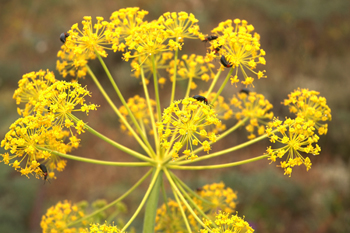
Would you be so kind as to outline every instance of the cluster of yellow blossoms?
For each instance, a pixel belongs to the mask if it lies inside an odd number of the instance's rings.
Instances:
[[[149,12],[133,7],[113,12],[109,21],[97,16],[95,24],[90,16],[83,17],[82,28],[75,24],[60,38],[63,43],[58,54],[57,69],[63,77],[70,75],[77,79],[70,82],[56,80],[53,72],[41,70],[23,75],[13,96],[17,104],[24,104],[24,108],[17,108],[21,118],[12,124],[1,145],[7,152],[0,155],[1,161],[28,177],[33,174],[37,177],[56,178],[55,171],[62,171],[67,164],[61,157],[98,164],[118,166],[140,166],[152,168],[126,194],[134,190],[152,173],[152,179],[143,200],[133,216],[121,229],[100,221],[95,224],[82,206],[72,205],[66,201],[50,208],[41,220],[43,232],[85,233],[90,232],[125,232],[147,201],[144,231],[153,232],[156,219],[156,231],[169,232],[185,232],[191,229],[202,232],[250,232],[254,231],[244,219],[232,214],[236,207],[237,194],[222,183],[206,185],[194,192],[172,173],[171,169],[195,170],[225,168],[267,158],[272,162],[279,160],[285,174],[291,176],[292,168],[304,164],[308,171],[311,167],[311,160],[300,153],[318,155],[321,149],[318,144],[319,135],[327,134],[331,113],[324,97],[319,97],[319,92],[302,89],[295,90],[284,103],[296,117],[282,121],[274,117],[272,104],[262,95],[245,88],[226,100],[221,94],[229,81],[236,86],[239,82],[247,87],[253,87],[254,76],[266,79],[265,70],[258,70],[256,66],[265,65],[265,53],[260,44],[260,36],[247,21],[238,19],[223,21],[206,36],[199,31],[198,21],[193,14],[182,12],[169,12],[150,22],[143,20]],[[88,113],[99,106],[87,103],[86,98],[92,94],[79,83],[88,73],[120,120],[122,130],[135,138],[143,153],[138,152],[135,148],[128,148],[97,132],[77,117],[76,112]],[[86,130],[120,150],[133,156],[143,162],[111,162],[85,158],[66,154],[79,146],[80,142],[78,136]],[[140,78],[144,91],[144,97],[137,95],[125,100],[116,82],[103,60],[108,56],[108,51],[122,52],[123,60],[130,62],[135,77]],[[226,154],[257,142],[268,137],[271,142],[283,144],[278,148],[268,147],[266,154],[248,160],[218,165],[186,166],[188,164]],[[117,108],[88,65],[88,61],[98,58],[123,106]],[[245,125],[249,141],[209,154],[214,143]],[[186,38],[210,42],[206,56],[184,54],[179,55]],[[167,177],[176,200],[171,199],[155,212],[158,188],[161,184],[163,175]],[[168,75],[172,88],[169,101],[164,108],[165,97],[161,99],[158,87],[169,84],[163,73]],[[183,99],[176,100],[176,83],[186,79],[188,83]],[[207,91],[190,95],[191,91],[197,88],[197,80],[212,82]],[[224,68],[230,68],[226,77],[217,91],[213,92]],[[237,123],[227,130],[226,121],[234,119]],[[154,98],[149,93],[151,77],[153,78]],[[200,151],[207,152],[202,156],[197,156]],[[154,144],[148,139],[154,138]],[[111,204],[118,203],[119,199]]]
[[[76,135],[84,132],[85,123],[71,114],[78,111],[87,113],[91,110],[96,110],[96,104],[85,104],[85,97],[91,95],[88,91],[79,84],[56,80],[53,72],[41,70],[23,75],[23,77],[19,82],[19,87],[14,94],[17,104],[25,104],[24,109],[18,108],[18,113],[23,116],[12,124],[9,131],[1,142],[1,147],[3,147],[12,154],[6,153],[0,156],[3,157],[3,162],[13,167],[23,175],[36,174],[36,177],[55,178],[54,170],[63,171],[66,165],[66,161],[61,159],[60,157],[44,149],[47,149],[65,154],[79,146],[80,140]],[[48,172],[43,170],[38,166],[41,164],[47,168]],[[73,127],[76,133],[72,132]],[[16,161],[10,162],[12,160]]]

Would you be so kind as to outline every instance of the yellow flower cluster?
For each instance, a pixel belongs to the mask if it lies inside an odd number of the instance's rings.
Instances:
[[[270,145],[267,150],[269,157],[270,162],[276,162],[276,158],[283,158],[287,154],[285,161],[280,163],[280,167],[284,169],[286,175],[291,176],[293,166],[301,166],[303,163],[308,171],[311,167],[311,162],[309,157],[304,158],[300,153],[301,152],[309,154],[318,155],[321,148],[316,144],[319,139],[318,135],[314,133],[314,122],[310,120],[306,122],[301,118],[297,117],[296,119],[292,119],[288,118],[283,122],[277,119],[276,119],[267,127],[266,131],[272,143],[278,142],[283,144],[284,146],[277,149],[272,149]],[[281,134],[281,137],[276,134],[277,132]]]
[[[89,230],[83,231],[79,233],[119,233],[121,232],[118,228],[117,226],[109,225],[108,225],[106,221],[104,224],[95,223],[91,224]]]
[[[188,80],[188,79],[192,82],[191,85],[191,89],[194,89],[198,86],[194,83],[193,79],[198,79],[207,82],[214,77],[212,70],[215,66],[211,63],[205,61],[204,57],[200,55],[191,54],[190,56],[187,55],[183,55],[181,60],[178,65],[177,70],[178,80]],[[170,64],[170,68],[167,70],[169,73],[171,77],[173,77],[174,71],[174,62],[173,60]]]
[[[252,85],[254,78],[248,75],[245,70],[246,68],[260,79],[266,77],[264,74],[265,70],[261,71],[255,71],[258,64],[266,65],[266,61],[264,57],[267,53],[262,49],[260,47],[260,35],[256,33],[252,34],[254,30],[253,26],[248,24],[246,20],[235,19],[233,22],[236,25],[232,25],[232,20],[228,20],[220,23],[217,27],[212,30],[212,33],[216,34],[218,38],[210,41],[211,44],[209,53],[207,53],[207,60],[213,60],[218,55],[225,58],[231,68],[235,69],[235,74],[234,79],[239,81],[237,74],[240,69],[245,79],[246,80],[241,81],[245,86]]]
[[[56,155],[50,153],[43,149],[48,149],[63,153],[67,153],[79,146],[80,140],[72,131],[73,127],[78,134],[84,132],[85,123],[74,116],[73,113],[78,111],[87,113],[91,110],[96,110],[97,104],[85,104],[85,97],[92,95],[88,91],[79,84],[56,80],[53,72],[41,70],[23,75],[23,77],[19,82],[19,87],[14,94],[17,104],[25,103],[24,109],[19,109],[18,113],[24,116],[11,125],[10,130],[2,141],[0,146],[10,151],[11,155],[7,153],[0,155],[3,159],[3,162],[12,166],[22,174],[27,176],[33,172],[42,177],[43,173],[39,167],[40,164],[45,164],[49,171],[47,175],[50,178],[55,178],[54,170],[63,171],[67,162]],[[10,163],[12,159],[16,159],[15,161]]]
[[[291,176],[292,168],[304,164],[308,171],[311,167],[312,163],[309,157],[304,158],[300,153],[301,152],[314,155],[318,155],[321,149],[317,143],[319,139],[319,137],[316,132],[320,135],[327,134],[328,124],[323,122],[331,120],[331,111],[326,103],[326,99],[323,97],[318,97],[319,92],[299,88],[290,94],[288,95],[289,99],[284,100],[284,104],[289,107],[291,112],[296,114],[297,118],[293,119],[288,118],[284,121],[276,119],[267,127],[266,132],[273,143],[278,142],[285,145],[277,149],[273,149],[268,146],[267,152],[271,161],[275,162],[277,158],[282,159],[287,152],[288,154],[284,160],[280,162],[280,167],[284,169],[285,173],[283,174]],[[279,132],[280,136],[275,133]]]
[[[150,114],[149,109],[145,99],[137,95],[133,97],[128,99],[127,106],[128,106],[135,117],[137,121],[140,125],[140,127],[152,134],[154,133],[151,128],[150,123],[151,125]],[[132,122],[129,118],[129,114],[125,106],[121,106],[119,109],[120,113],[128,120],[128,122],[132,123]],[[156,103],[154,100],[150,100],[151,106],[152,106],[152,110],[153,112],[156,105]],[[121,125],[121,129],[130,133],[122,122],[120,119]],[[153,113],[154,116],[157,117],[157,115]]]
[[[187,159],[194,159],[199,157],[193,153],[193,146],[202,145],[205,151],[209,153],[211,148],[208,140],[201,142],[199,137],[203,137],[210,140],[212,142],[216,142],[216,135],[213,133],[208,133],[204,128],[210,125],[216,125],[220,122],[216,115],[215,111],[212,109],[205,103],[192,98],[189,98],[173,102],[163,113],[162,120],[158,127],[158,132],[162,141],[161,145],[165,149],[169,151],[172,146],[173,150],[170,153],[175,160],[178,156],[178,152],[185,146],[185,150],[183,152]],[[167,138],[171,136],[170,142]]]
[[[265,133],[265,124],[272,119],[274,115],[271,110],[274,106],[261,94],[257,94],[256,92],[242,91],[236,95],[233,95],[233,98],[231,100],[231,105],[232,105],[240,110],[234,113],[237,120],[241,120],[246,117],[250,118],[249,119],[249,123],[246,127],[247,132],[251,134],[248,135],[248,139],[254,139],[256,136],[256,134],[261,135]],[[257,133],[254,132],[257,131]]]
[[[40,116],[27,116],[23,118],[20,118],[13,123],[10,127],[10,131],[6,134],[4,139],[1,141],[1,145],[5,150],[9,150],[11,154],[7,153],[0,155],[4,159],[1,161],[17,170],[23,175],[26,175],[34,173],[41,176],[43,175],[41,169],[40,171],[38,161],[45,161],[45,163],[48,167],[50,171],[54,170],[62,171],[66,164],[66,161],[60,159],[59,157],[52,155],[48,152],[37,148],[38,146],[54,150],[63,153],[69,152],[74,147],[70,144],[64,143],[64,139],[70,134],[66,131],[64,131],[59,127],[53,125],[53,118],[49,116],[44,117],[39,115]],[[55,176],[54,172],[49,172],[49,178],[54,178]],[[12,159],[16,159],[14,162],[10,163]]]
[[[228,213],[233,213],[235,209],[237,196],[235,192],[230,188],[225,188],[225,184],[223,182],[219,183],[216,183],[205,185],[201,188],[198,188],[195,195],[192,196],[194,202],[209,218],[213,220],[218,210],[222,210]],[[173,200],[169,199],[167,203],[162,205],[161,207],[157,209],[156,222],[156,232],[186,232],[186,227],[181,214],[180,208],[177,202]],[[197,221],[193,216],[188,210],[186,206],[182,203],[182,208],[183,208],[193,231],[196,232],[201,228]],[[198,215],[199,215],[198,209],[193,211]]]
[[[68,224],[78,220],[85,216],[85,212],[82,205],[76,204],[73,205],[66,200],[62,204],[62,202],[57,203],[56,205],[51,207],[47,210],[46,214],[42,216],[42,219],[40,225],[44,233],[78,233],[87,232],[85,230],[89,223],[87,221],[83,221],[79,224],[79,227],[73,227],[67,228]]]
[[[290,112],[296,114],[296,116],[302,118],[306,121],[312,120],[315,124],[315,127],[320,135],[327,134],[328,128],[328,124],[321,122],[331,121],[332,117],[331,114],[331,110],[328,106],[326,102],[326,98],[318,96],[319,92],[306,89],[301,89],[299,88],[287,96],[290,98],[284,100],[284,105],[289,106]]]
[[[253,233],[254,229],[250,226],[248,222],[244,221],[244,218],[242,218],[236,215],[230,215],[229,213],[221,212],[221,211],[215,216],[215,220],[214,222],[217,226],[218,227],[213,227],[213,221],[210,221],[204,218],[205,224],[211,231],[211,232],[220,233]],[[206,229],[202,229],[198,232],[203,233],[208,233],[210,232]]]
[[[18,83],[19,87],[14,93],[13,97],[18,105],[25,102],[25,108],[23,109],[18,108],[18,114],[23,116],[27,116],[33,113],[34,109],[36,108],[39,103],[39,98],[40,94],[56,81],[54,74],[48,70],[46,71],[41,70],[37,72],[31,72],[23,75],[22,79]],[[45,109],[39,109],[42,111]]]

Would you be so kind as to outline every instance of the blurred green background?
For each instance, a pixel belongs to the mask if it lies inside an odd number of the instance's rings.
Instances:
[[[237,208],[240,216],[244,215],[257,232],[350,232],[350,139],[349,135],[350,129],[350,0],[264,0],[237,0],[233,1],[209,0],[146,1],[142,0],[116,1],[68,0],[0,0],[0,135],[5,135],[11,123],[18,118],[15,102],[11,97],[22,74],[41,69],[55,70],[57,52],[61,45],[59,34],[68,30],[75,23],[81,22],[83,16],[102,16],[107,20],[112,12],[124,7],[139,7],[150,12],[146,20],[155,19],[167,11],[184,11],[193,13],[199,20],[201,31],[207,35],[221,21],[238,18],[247,20],[261,36],[261,46],[267,53],[267,79],[256,81],[254,91],[264,94],[274,106],[275,115],[282,117],[288,114],[288,109],[280,104],[289,93],[298,87],[321,91],[332,111],[333,120],[329,124],[329,132],[319,140],[322,150],[319,156],[311,158],[313,165],[308,173],[304,168],[294,169],[291,178],[283,176],[283,171],[267,161],[263,161],[229,169],[189,172],[176,172],[194,189],[208,183],[224,181],[226,185],[237,191],[239,200]],[[58,179],[45,184],[40,180],[23,178],[6,165],[0,164],[0,233],[19,232],[23,233],[40,232],[39,222],[48,207],[66,199],[76,202],[101,198],[111,201],[119,196],[141,177],[145,170],[134,169],[130,176],[130,169],[120,168],[117,175],[113,167],[98,167],[69,160],[66,170],[58,175]],[[98,111],[83,119],[101,132],[127,146],[132,146],[132,139],[120,133],[118,121],[88,77],[83,82],[93,94],[93,102],[101,105]],[[129,156],[117,151],[86,133],[82,138],[82,146],[72,153],[82,156],[108,160],[130,161]],[[110,54],[107,62],[127,98],[140,92],[139,80],[130,77],[130,66],[120,59],[120,54]],[[263,154],[268,145],[267,141],[225,156],[214,163],[234,161]],[[124,201],[129,209],[124,218],[128,219],[138,205],[147,186],[143,185],[139,192],[133,194]],[[247,137],[243,129],[239,133],[217,143],[215,150],[233,145]],[[200,41],[185,41],[184,51],[205,55],[205,46]],[[103,83],[109,86],[97,61],[92,61],[91,66]],[[238,90],[227,86],[225,96],[230,97]],[[141,218],[134,225],[138,230],[141,223]],[[164,87],[162,95],[167,95]],[[56,71],[56,78],[61,79]]]

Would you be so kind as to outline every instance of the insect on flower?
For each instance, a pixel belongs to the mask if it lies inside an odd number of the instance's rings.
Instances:
[[[48,174],[46,166],[44,164],[40,164],[38,167],[40,168],[43,173],[44,177],[45,182],[47,179]],[[50,182],[49,179],[48,181]]]
[[[227,68],[228,68],[232,67],[232,63],[231,65],[226,59],[224,55],[222,55],[220,61],[223,66]]]
[[[69,35],[69,33],[61,33],[60,38],[61,42],[64,43],[66,42],[66,39]]]
[[[240,91],[240,93],[244,93],[248,95],[249,95],[250,92],[248,88],[242,88]]]
[[[197,100],[198,101],[204,102],[207,106],[208,105],[208,101],[204,96],[196,95],[191,98],[193,98]]]
[[[213,35],[205,37],[204,41],[203,39],[202,42],[204,42],[211,41],[217,39],[218,37],[219,36],[214,36]]]

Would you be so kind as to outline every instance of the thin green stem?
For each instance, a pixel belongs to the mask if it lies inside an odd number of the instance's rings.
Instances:
[[[154,163],[154,161],[146,156],[139,153],[118,143],[102,134],[98,132],[86,124],[84,122],[84,129],[88,130],[89,132],[105,141],[115,147],[122,151],[131,155],[141,160],[146,161],[152,163]],[[79,119],[72,114],[69,114],[69,117],[75,121],[76,124],[79,120]]]
[[[151,192],[158,177],[159,173],[161,170],[161,168],[159,167],[156,168],[155,174],[152,178],[151,182],[139,206],[131,218],[126,224],[121,231],[122,232],[124,232],[130,225],[135,219],[139,213],[146,202]],[[153,207],[156,208],[158,207]]]
[[[152,153],[153,155],[155,154],[147,138],[147,135],[144,134],[139,125],[134,115],[127,104],[123,96],[113,78],[108,68],[99,54],[95,51],[97,57],[105,71],[110,81],[120,100],[124,106],[127,110],[130,117],[136,128],[144,142]]]
[[[185,227],[186,225],[187,232],[192,233],[192,231],[190,227],[189,223],[187,219],[187,217],[185,213],[180,200],[175,190],[173,189],[175,188],[172,188],[176,202],[177,202],[180,209],[181,214],[185,223]]]
[[[266,154],[264,155],[258,156],[254,158],[243,160],[242,161],[229,163],[217,165],[201,166],[186,166],[176,165],[172,165],[166,166],[170,169],[187,170],[198,170],[217,169],[230,167],[237,166],[260,160],[268,157],[270,156]]]
[[[86,66],[88,72],[98,88],[107,101],[118,116],[134,137],[136,140],[145,151],[148,155],[151,155],[151,152],[132,128],[125,118],[111,100],[98,80],[87,64]]]
[[[211,104],[213,104],[221,93],[229,80],[231,75],[234,70],[234,68],[232,67],[226,77],[223,83],[220,88],[217,92],[214,98],[211,102]]]
[[[158,134],[156,128],[156,124],[154,114],[150,100],[150,99],[147,86],[145,79],[143,66],[141,66],[141,77],[144,91],[148,108],[150,115],[153,132],[154,136],[155,146],[157,151],[157,155],[159,155],[159,141]]]
[[[72,222],[67,225],[67,228],[72,226],[95,215],[113,206],[117,203],[121,201],[126,197],[140,185],[150,174],[151,174],[152,170],[151,168],[140,180],[136,183],[126,192],[120,197],[114,201],[98,210],[76,221]]]
[[[255,143],[264,139],[268,137],[267,133],[266,135],[265,133],[264,135],[248,141],[239,145],[226,149],[218,152],[203,156],[199,157],[192,161],[192,160],[183,161],[179,162],[176,161],[172,164],[177,165],[182,165],[200,161],[212,158],[225,154],[241,149]]]
[[[221,67],[220,66],[219,70],[213,80],[210,87],[209,88],[206,95],[206,98],[208,98],[213,89],[216,84],[216,83],[219,78],[222,71]]]
[[[112,166],[131,167],[137,167],[152,166],[152,163],[148,162],[113,162],[100,160],[85,158],[73,155],[67,154],[66,154],[52,150],[40,146],[36,146],[36,148],[45,151],[47,151],[58,156],[69,159],[83,162],[96,164]]]
[[[193,79],[191,76],[189,79],[187,88],[186,93],[184,98],[188,98],[189,96],[190,91],[191,87],[191,84]]]
[[[158,119],[161,119],[161,109],[159,93],[158,87],[158,83],[157,72],[155,64],[155,59],[153,53],[151,56],[153,72],[153,79],[154,83],[155,95],[157,106],[157,111]]]
[[[210,230],[196,214],[193,210],[179,190],[172,178],[167,169],[163,169],[165,174],[166,175],[171,186],[176,193],[180,198],[181,200],[185,205],[189,211],[197,221],[199,223],[210,232],[211,232]]]
[[[170,104],[174,101],[175,95],[176,86],[177,74],[177,65],[178,53],[178,49],[177,47],[175,51],[174,62],[174,73],[173,78],[172,91],[170,100]]]

